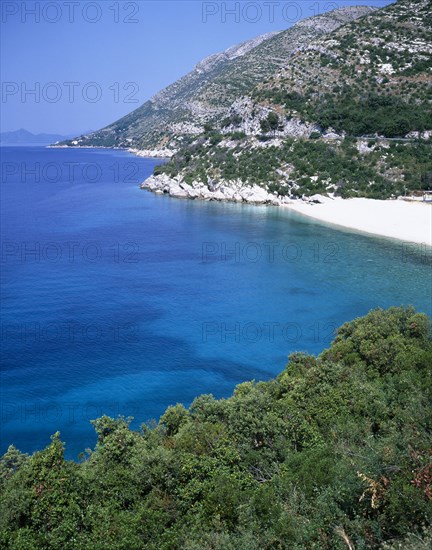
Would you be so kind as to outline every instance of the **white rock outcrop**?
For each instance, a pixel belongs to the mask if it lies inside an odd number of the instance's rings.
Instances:
[[[261,121],[268,117],[270,112],[275,112],[274,109],[261,105],[255,104],[251,97],[244,96],[235,101],[231,106],[228,112],[227,120],[232,119],[233,123],[229,124],[222,129],[222,133],[242,132],[248,136],[256,136],[262,134]],[[303,122],[299,117],[295,116],[288,118],[279,114],[279,128],[271,134],[273,138],[278,137],[308,137],[314,131],[321,131],[320,126],[313,123]]]
[[[291,202],[289,198],[285,197],[280,197],[267,191],[263,188],[257,185],[249,186],[245,185],[238,181],[232,182],[227,182],[215,184],[211,183],[207,184],[195,181],[190,184],[183,181],[179,177],[171,178],[165,174],[151,176],[141,184],[141,188],[151,191],[157,194],[165,194],[175,198],[204,200],[209,201],[225,201],[243,203],[258,205],[270,205],[277,206]]]
[[[171,158],[176,152],[176,150],[164,148],[156,149],[151,149],[141,150],[133,148],[129,148],[128,151],[140,157],[153,158]]]

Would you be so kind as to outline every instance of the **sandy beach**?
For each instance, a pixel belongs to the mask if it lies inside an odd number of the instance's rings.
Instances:
[[[322,198],[323,202],[319,204],[301,202],[287,205],[286,207],[317,220],[363,232],[410,242],[421,243],[432,247],[432,204],[420,202],[410,202],[402,200],[377,200],[362,198],[347,199],[335,198]]]

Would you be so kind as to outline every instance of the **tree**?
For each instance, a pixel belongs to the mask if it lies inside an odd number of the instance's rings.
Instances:
[[[136,432],[129,428],[129,419],[103,417],[93,422],[99,441],[86,460],[79,463],[64,460],[64,446],[57,433],[47,448],[27,458],[11,446],[0,462],[0,547],[5,548],[106,548],[110,549],[173,548],[290,548],[342,548],[348,542],[357,548],[412,548],[429,547],[432,536],[428,521],[432,515],[431,427],[432,423],[432,345],[430,319],[411,308],[400,307],[373,311],[340,327],[330,348],[317,357],[302,353],[291,354],[286,368],[274,379],[267,382],[246,382],[239,384],[230,398],[218,400],[211,395],[198,396],[188,410],[182,405],[169,406],[159,423]]]
[[[14,445],[10,445],[7,451],[0,460],[0,479],[7,479],[13,476],[22,466],[28,458],[28,455],[20,452]]]
[[[279,117],[275,112],[271,111],[266,118],[261,120],[260,123],[261,129],[263,134],[265,134],[271,131],[272,131],[274,135],[276,131],[279,127],[280,123]]]

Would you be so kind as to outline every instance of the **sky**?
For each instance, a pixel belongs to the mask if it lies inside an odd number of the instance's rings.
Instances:
[[[1,132],[24,128],[34,133],[80,134],[103,127],[138,107],[157,92],[190,71],[203,58],[238,43],[267,32],[286,29],[300,19],[344,6],[357,5],[385,6],[390,0],[332,0],[260,1],[140,0],[136,1],[122,0],[42,0],[38,1],[2,0],[0,30]]]

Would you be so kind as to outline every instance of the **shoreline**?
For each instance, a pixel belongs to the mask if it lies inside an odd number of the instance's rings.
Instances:
[[[393,199],[381,200],[365,198],[357,198],[345,199],[315,195],[306,200],[302,199],[294,200],[269,193],[263,188],[256,186],[247,186],[235,181],[232,185],[219,185],[212,188],[200,182],[187,183],[178,178],[171,178],[164,174],[148,177],[139,187],[159,195],[166,195],[177,199],[229,202],[253,205],[262,205],[282,207],[321,223],[330,224],[340,229],[347,229],[378,237],[389,238],[425,246],[432,247],[432,204],[421,201],[409,201],[401,199]]]
[[[344,229],[360,232],[371,236],[389,238],[432,247],[432,204],[419,201],[406,201],[402,199],[393,199],[381,200],[365,198],[355,198],[347,199],[315,196],[310,200],[280,198],[258,187],[238,186],[233,189],[225,185],[211,191],[204,185],[189,185],[177,179],[172,180],[163,176],[151,176],[139,187],[158,194],[166,194],[174,198],[194,200],[233,202],[254,205],[279,206],[290,210],[310,219]],[[165,160],[169,158],[166,150],[139,151],[132,148],[117,148],[100,146],[81,147],[79,148],[94,149],[112,149],[123,150],[140,157]],[[76,148],[67,146],[49,145],[53,148]]]
[[[364,198],[356,198],[348,199],[336,198],[328,199],[319,204],[304,202],[284,205],[284,207],[311,219],[338,227],[356,231],[373,236],[390,238],[402,241],[424,245],[432,248],[432,204],[421,202],[410,202],[399,199],[389,200],[380,200]]]
[[[91,145],[85,146],[76,146],[51,144],[49,145],[45,145],[46,148],[71,149],[98,149],[119,150],[127,152],[139,157],[143,157],[151,159],[169,160],[174,154],[174,152],[167,149],[141,150],[136,149],[128,147],[124,147],[92,146]]]

